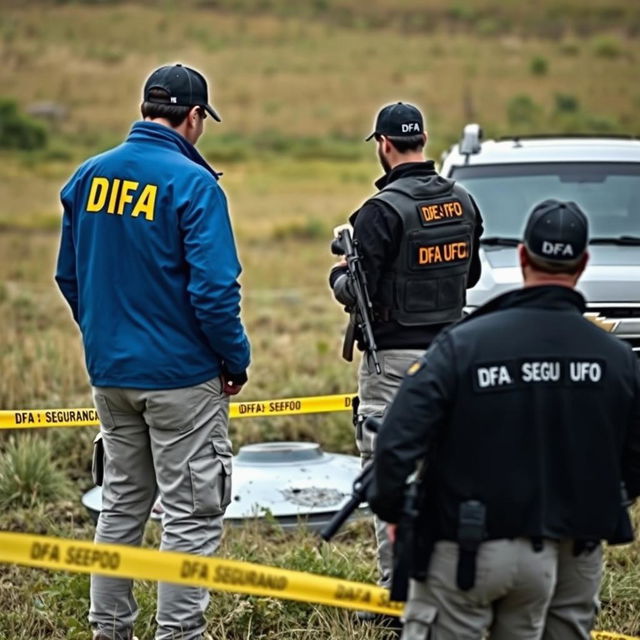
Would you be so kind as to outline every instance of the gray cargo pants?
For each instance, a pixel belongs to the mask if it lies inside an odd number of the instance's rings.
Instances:
[[[363,417],[373,416],[382,417],[393,399],[408,368],[425,352],[421,349],[391,349],[379,351],[378,355],[382,371],[382,375],[376,374],[372,359],[363,354],[359,371],[358,395],[360,402],[358,410],[359,415]],[[386,523],[374,517],[376,536],[380,586],[390,588],[393,564],[392,545],[388,537]],[[360,452],[363,465],[372,458],[377,434],[362,428],[362,422],[358,421],[356,436],[357,445]]]
[[[534,552],[530,539],[519,538],[512,540],[496,540],[482,543],[478,551],[476,566],[476,579],[474,587],[467,592],[457,588],[456,577],[458,558],[458,543],[446,541],[436,543],[425,582],[411,581],[408,601],[405,610],[402,640],[482,640],[488,636],[492,640],[541,640],[544,628],[545,616],[556,585],[559,551],[559,542],[545,541],[542,551]],[[572,636],[560,636],[565,640]]]
[[[556,586],[548,609],[543,640],[589,640],[599,605],[598,595],[602,574],[602,549],[601,545],[589,553],[583,552],[577,556],[573,556],[573,542],[564,540],[560,545],[559,550]]]
[[[209,556],[218,548],[222,530],[222,514],[230,501],[232,450],[227,436],[229,397],[223,392],[220,380],[216,378],[196,386],[166,390],[140,390],[116,388],[94,388],[94,401],[100,418],[105,452],[105,464],[101,511],[95,537],[96,542],[136,545],[141,543],[146,522],[158,493],[163,509],[161,549]],[[158,595],[156,640],[200,640],[205,630],[204,613],[209,601],[209,593],[207,589],[158,583]],[[89,620],[94,630],[99,630],[116,640],[128,639],[137,615],[137,605],[133,596],[131,580],[92,575]]]
[[[525,539],[491,541],[482,544],[478,553],[476,583],[469,592],[460,591],[454,582],[457,565],[457,545],[452,542],[438,542],[431,561],[427,582],[412,581],[407,606],[404,613],[405,623],[402,640],[482,640],[487,634],[491,640],[589,640],[598,605],[597,599],[602,573],[602,549],[600,545],[591,552],[573,556],[573,541],[545,542],[544,549],[538,553],[533,552],[530,541]]]

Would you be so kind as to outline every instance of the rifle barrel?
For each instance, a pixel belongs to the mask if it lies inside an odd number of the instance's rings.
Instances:
[[[362,501],[360,496],[356,495],[352,495],[349,500],[332,518],[320,534],[324,541],[329,541],[337,532],[358,507]]]

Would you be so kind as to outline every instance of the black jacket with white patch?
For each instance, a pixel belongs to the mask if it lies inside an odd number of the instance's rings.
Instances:
[[[432,540],[457,538],[459,505],[467,500],[478,500],[486,506],[486,539],[537,537],[620,542],[620,518],[626,518],[626,510],[621,508],[621,482],[632,498],[640,494],[640,366],[631,348],[584,318],[585,301],[578,292],[561,286],[538,286],[503,294],[439,335],[419,363],[410,369],[380,429],[375,452],[375,479],[368,496],[371,507],[384,521],[398,522],[406,480],[419,460],[428,460],[420,522]]]

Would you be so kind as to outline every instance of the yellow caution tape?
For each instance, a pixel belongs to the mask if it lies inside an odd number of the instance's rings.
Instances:
[[[230,403],[230,418],[236,418],[262,416],[277,416],[346,411],[350,411],[352,407],[352,401],[355,394],[348,394],[344,395],[337,395],[306,397],[262,401]]]
[[[230,406],[230,418],[249,418],[259,416],[280,416],[344,411],[350,411],[354,394],[290,398],[245,402],[233,402]],[[96,410],[92,408],[75,409],[6,410],[0,411],[0,429],[99,426],[99,419]]]
[[[0,532],[0,562],[73,572],[97,574],[205,587],[209,589],[312,603],[400,616],[405,603],[390,602],[388,591],[380,587],[336,578],[245,562],[127,546],[96,543],[18,533]],[[640,638],[604,631],[592,631],[592,640],[640,640]]]
[[[388,590],[376,586],[302,572],[219,558],[109,544],[102,544],[26,534],[0,532],[0,562],[4,562],[49,569],[123,577],[205,587],[209,589],[299,601],[375,612],[398,616],[402,613],[404,603],[389,602]]]

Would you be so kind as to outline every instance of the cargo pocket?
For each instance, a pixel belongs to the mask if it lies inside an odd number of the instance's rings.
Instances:
[[[192,487],[194,515],[213,516],[223,514],[231,499],[232,452],[230,440],[222,439],[212,440],[212,454],[197,458],[189,461],[189,467]]]
[[[383,357],[383,370],[386,377],[396,381],[402,381],[404,378],[410,366],[416,362],[417,358],[415,357],[400,357],[386,356]]]

